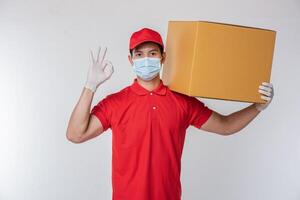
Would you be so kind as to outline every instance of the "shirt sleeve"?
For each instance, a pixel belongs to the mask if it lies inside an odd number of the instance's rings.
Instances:
[[[188,124],[191,125],[195,126],[197,128],[201,128],[202,125],[208,120],[212,113],[212,110],[208,107],[202,102],[195,97],[189,97],[188,100]]]
[[[98,118],[101,123],[103,127],[103,131],[105,131],[109,128],[111,128],[111,121],[112,111],[113,107],[109,105],[111,105],[111,100],[107,97],[106,97],[103,99],[94,106],[91,111],[91,115],[95,115]]]

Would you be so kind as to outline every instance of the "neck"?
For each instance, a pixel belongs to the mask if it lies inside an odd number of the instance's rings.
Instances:
[[[143,87],[149,91],[151,91],[155,89],[159,86],[160,82],[160,78],[159,73],[156,77],[151,80],[147,81],[146,81],[142,79],[140,79],[137,75],[137,82]]]

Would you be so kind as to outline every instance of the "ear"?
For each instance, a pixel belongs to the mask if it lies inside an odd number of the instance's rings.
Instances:
[[[163,52],[161,61],[162,63],[163,64],[164,64],[166,57],[166,52]]]
[[[132,66],[133,64],[133,63],[131,55],[129,53],[128,58],[128,59],[131,64]]]

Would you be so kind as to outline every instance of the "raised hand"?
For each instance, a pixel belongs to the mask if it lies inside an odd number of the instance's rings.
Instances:
[[[91,90],[93,92],[97,91],[96,90],[99,86],[101,84],[110,78],[114,71],[113,65],[112,64],[109,60],[105,60],[105,56],[107,51],[107,48],[104,49],[104,53],[102,53],[101,59],[100,57],[101,47],[99,47],[97,56],[95,61],[95,58],[92,51],[90,51],[91,55],[92,63],[89,68],[88,74],[87,75],[87,79],[85,84],[85,88],[87,88]]]

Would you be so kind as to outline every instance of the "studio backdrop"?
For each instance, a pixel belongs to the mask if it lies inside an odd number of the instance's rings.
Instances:
[[[127,57],[129,40],[131,33],[143,27],[152,28],[160,32],[166,42],[168,20],[205,20],[277,30],[271,78],[275,95],[269,107],[258,115],[250,124],[238,133],[230,136],[222,136],[190,127],[187,130],[182,159],[181,181],[182,185],[182,199],[187,200],[283,200],[300,200],[300,108],[299,103],[300,67],[300,0],[259,1],[220,0],[148,1],[84,0],[86,1],[50,0],[39,1],[35,0],[0,0],[0,6],[0,159],[0,200],[108,200],[112,198],[111,175],[112,133],[110,129],[98,137],[81,144],[74,144],[66,139],[66,130],[70,115],[81,94],[91,62],[89,50],[96,51],[99,45],[108,47],[107,57],[113,64],[115,70],[111,78],[98,88],[93,100],[93,106],[106,96],[130,85],[135,77]],[[198,98],[209,107],[222,114],[226,115],[246,107],[248,103]]]

